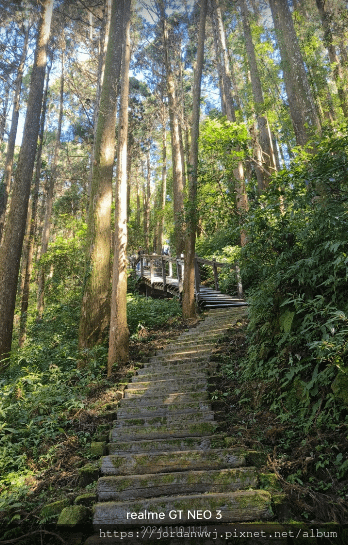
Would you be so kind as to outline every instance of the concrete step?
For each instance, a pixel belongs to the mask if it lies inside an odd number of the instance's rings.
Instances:
[[[204,493],[220,493],[246,489],[250,487],[257,487],[258,480],[256,470],[252,467],[246,468],[238,468],[217,470],[199,471],[188,471],[169,473],[152,474],[124,476],[110,476],[99,478],[97,490],[98,501],[122,501],[161,496],[165,496],[177,494],[182,495]]]
[[[173,383],[173,381],[166,385],[164,380],[162,385],[158,385],[141,388],[137,388],[137,383],[134,383],[133,387],[125,390],[124,394],[126,399],[137,397],[151,398],[156,395],[157,395],[160,390],[161,395],[167,395],[177,393],[185,393],[183,392],[178,392]],[[198,384],[189,383],[185,385],[180,385],[180,388],[185,390],[186,393],[202,393],[206,391],[207,385],[201,382],[197,383]]]
[[[163,402],[153,405],[151,400],[149,400],[148,406],[138,406],[134,407],[132,403],[125,405],[124,400],[121,402],[117,411],[117,419],[126,418],[156,416],[167,416],[171,414],[192,414],[211,411],[211,406],[210,402],[198,401],[187,403],[176,403],[163,405]]]
[[[110,433],[110,441],[124,441],[146,439],[156,439],[174,437],[195,437],[205,435],[210,435],[214,433],[217,427],[217,423],[210,421],[194,421],[191,418],[191,423],[184,427],[180,425],[174,426],[133,426],[130,428],[114,428]]]
[[[201,350],[205,350],[209,351],[213,348],[213,343],[197,343],[197,341],[188,341],[186,342],[180,342],[171,344],[163,348],[156,353],[156,355],[171,353],[175,351],[181,352],[182,351],[190,352],[198,349]]]
[[[210,449],[209,451],[195,450],[164,452],[152,454],[146,453],[123,455],[110,455],[102,458],[101,471],[103,475],[132,475],[166,473],[175,471],[228,469],[232,468],[245,466],[246,459],[244,454],[233,449],[224,448],[226,449]]]
[[[226,523],[231,522],[258,521],[271,518],[272,514],[270,493],[264,490],[249,490],[226,493],[174,496],[145,499],[139,505],[139,501],[131,502],[107,502],[95,504],[93,524],[96,530],[103,525],[129,524],[133,525],[156,524],[183,524],[190,523],[194,525],[210,522]],[[178,518],[173,520],[174,515]]]
[[[137,391],[125,390],[125,396],[121,402],[122,406],[126,406],[127,403],[131,403],[133,407],[142,406],[147,406],[151,404],[151,406],[162,404],[166,405],[175,403],[179,404],[202,400],[203,401],[209,400],[209,396],[206,390],[194,392],[193,391],[189,392],[155,392],[150,396],[150,404],[149,402],[149,396],[139,394]]]
[[[174,378],[168,378],[152,380],[133,382],[128,384],[127,390],[143,390],[154,389],[162,391],[175,387],[178,389],[182,389],[183,386],[186,391],[193,389],[194,391],[196,386],[206,386],[207,382],[207,378],[204,376],[198,378],[194,381],[194,377]]]
[[[169,355],[164,356],[164,355],[153,356],[149,359],[150,363],[173,362],[205,362],[209,360],[210,355],[211,351],[205,353],[199,354],[193,353],[184,355],[173,353]]]
[[[167,367],[160,364],[151,371],[151,368],[147,369],[147,373],[143,370],[132,378],[132,383],[137,383],[145,381],[155,381],[163,379],[167,379],[171,377],[186,378],[191,379],[195,377],[203,379],[207,377],[207,373],[204,369],[198,368],[194,369],[189,365],[183,368],[182,366],[171,367],[168,369]]]
[[[155,362],[151,362],[145,363],[143,368],[139,370],[143,374],[147,374],[152,370],[157,373],[159,369],[163,369],[164,372],[167,369],[177,370],[179,368],[185,370],[205,370],[209,368],[210,363],[208,359],[201,361],[202,360],[193,361],[192,360],[184,361],[180,360],[168,361],[164,358]]]
[[[139,416],[135,417],[130,415],[123,417],[117,413],[117,420],[114,425],[114,429],[117,430],[128,427],[140,426],[149,427],[149,426],[156,427],[160,427],[165,426],[169,427],[182,425],[184,427],[192,423],[192,414],[173,413],[168,415],[161,415]],[[214,421],[214,415],[213,411],[197,411],[195,414],[195,420],[204,421]]]
[[[173,438],[131,441],[118,441],[114,443],[108,443],[108,450],[109,454],[118,455],[129,453],[154,453],[179,451],[196,450],[201,450],[206,451],[213,448],[224,448],[225,446],[224,436],[218,435],[211,435],[213,436],[189,437]]]

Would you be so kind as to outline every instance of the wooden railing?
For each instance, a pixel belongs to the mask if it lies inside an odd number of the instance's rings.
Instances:
[[[151,254],[142,254],[132,261],[132,266],[135,270],[138,264],[140,264],[139,272],[141,277],[145,276],[144,274],[145,270],[149,270],[149,278],[151,285],[154,283],[155,276],[155,268],[161,269],[161,276],[163,283],[163,291],[166,291],[167,283],[168,278],[177,279],[180,293],[182,293],[184,273],[184,257],[174,257],[165,255]],[[238,296],[242,297],[242,287],[239,268],[237,264],[217,262],[215,259],[209,260],[202,258],[196,256],[194,261],[195,273],[195,289],[197,298],[199,298],[199,294],[201,290],[201,276],[200,265],[211,266],[213,271],[215,290],[219,291],[219,278],[218,269],[224,267],[229,267],[235,270],[237,278],[237,290]]]

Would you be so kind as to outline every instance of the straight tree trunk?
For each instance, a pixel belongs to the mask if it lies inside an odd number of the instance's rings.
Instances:
[[[127,252],[127,157],[128,121],[129,86],[130,44],[130,26],[131,0],[124,0],[124,32],[121,79],[121,88],[118,135],[116,193],[115,220],[115,240],[112,285],[110,328],[108,362],[108,376],[110,378],[114,364],[123,364],[129,360],[129,331],[127,321],[127,269],[128,265]]]
[[[269,0],[281,57],[281,66],[283,71],[285,86],[288,98],[291,118],[295,134],[297,145],[305,146],[313,133],[321,131],[320,121],[317,114],[315,105],[300,49],[291,14],[288,4],[288,0]]]
[[[10,77],[9,77],[4,86],[5,88],[5,92],[4,97],[2,101],[3,106],[2,109],[0,116],[0,143],[1,145],[4,139],[6,123],[8,106],[9,102],[10,92],[11,87],[10,82]]]
[[[333,36],[330,23],[330,15],[325,6],[325,0],[316,0],[316,4],[318,9],[324,32],[324,42],[327,49],[331,65],[332,65],[332,71],[336,84],[341,107],[345,117],[348,118],[348,110],[347,89],[344,88],[344,76],[341,64],[336,52],[336,50],[333,41]]]
[[[158,249],[160,253],[162,249],[164,244],[164,212],[166,203],[167,183],[167,144],[166,121],[166,109],[164,101],[162,96],[161,114],[162,132],[162,162],[161,185],[161,213],[159,221],[158,236]]]
[[[230,67],[230,63],[227,49],[225,31],[221,11],[218,0],[212,0],[214,9],[213,10],[212,16],[216,18],[216,25],[218,33],[218,41],[220,50],[219,59],[222,57],[222,65],[221,63],[223,77],[224,95],[226,98],[226,116],[228,121],[232,122],[236,122],[236,118],[233,101],[231,93],[231,77],[232,73]],[[242,228],[243,216],[248,207],[248,203],[245,186],[244,171],[243,163],[239,160],[233,172],[235,180],[236,206],[238,215],[239,215],[241,227],[241,245],[244,246],[247,240],[245,230]],[[240,102],[238,99],[238,107],[240,107]]]
[[[35,56],[31,79],[27,110],[24,128],[24,134],[15,175],[14,184],[10,207],[2,242],[0,249],[0,360],[8,357],[11,349],[14,313],[19,269],[26,224],[30,191],[40,124],[40,119],[47,58],[47,48],[50,32],[53,8],[53,0],[43,0],[42,9],[36,47]]]
[[[32,271],[35,241],[37,218],[37,213],[40,181],[42,161],[42,155],[44,132],[45,122],[47,107],[47,103],[49,80],[50,72],[52,63],[47,68],[46,82],[41,115],[39,136],[38,141],[38,146],[34,179],[34,185],[32,193],[31,206],[31,212],[29,232],[28,242],[26,251],[27,257],[26,265],[24,273],[21,304],[20,328],[19,335],[19,346],[22,346],[26,337],[27,313],[28,309],[30,288],[30,282]]]
[[[84,295],[83,296],[79,328],[79,346],[81,350],[88,348],[101,341],[109,326],[110,314],[110,263],[112,184],[113,169],[115,154],[115,135],[117,104],[117,88],[121,70],[123,14],[123,2],[113,0],[107,52],[106,56],[104,76],[101,95],[94,154],[91,192],[89,206],[87,233],[87,250]],[[79,366],[84,364],[81,359]]]
[[[50,228],[54,195],[54,189],[57,171],[58,158],[61,142],[61,136],[63,115],[64,103],[64,51],[65,43],[61,53],[61,68],[60,91],[60,103],[56,138],[49,182],[47,191],[45,215],[42,236],[40,259],[47,253],[48,248]],[[38,277],[38,291],[37,314],[37,319],[41,320],[43,315],[44,305],[45,272],[44,267],[41,267]]]
[[[173,196],[174,212],[175,238],[174,242],[177,257],[181,255],[184,249],[183,220],[183,202],[184,180],[183,166],[181,148],[180,128],[178,112],[178,106],[177,102],[175,80],[169,56],[169,49],[167,23],[163,0],[159,0],[162,29],[166,74],[167,91],[168,97],[171,134],[172,159],[173,167]]]
[[[252,90],[258,129],[257,142],[260,147],[261,155],[261,164],[257,164],[260,179],[259,188],[260,193],[268,186],[269,180],[271,175],[276,172],[276,162],[271,133],[267,117],[264,112],[265,109],[263,92],[256,57],[249,20],[249,14],[245,0],[240,0],[240,5],[242,17],[245,44],[249,66]]]
[[[24,41],[22,53],[16,79],[13,101],[13,109],[10,132],[8,141],[4,173],[4,178],[0,185],[0,244],[2,237],[5,220],[6,209],[11,182],[13,162],[18,124],[21,92],[22,83],[25,60],[27,55],[29,38],[29,32],[30,26],[28,23],[25,28]]]
[[[96,135],[97,133],[98,115],[100,107],[100,103],[103,79],[104,79],[105,62],[109,36],[111,16],[111,0],[105,0],[103,11],[103,19],[100,34],[100,40],[97,75],[97,86],[96,93],[93,116],[93,141],[90,165],[90,172],[88,188],[88,198],[90,198],[93,172],[93,162],[95,154]]]
[[[198,221],[197,214],[197,180],[199,127],[200,111],[201,82],[204,57],[205,27],[207,10],[207,0],[201,0],[197,56],[194,77],[192,114],[191,140],[189,168],[189,201],[190,205],[186,224],[187,228],[185,242],[184,273],[183,296],[183,317],[186,319],[192,318],[196,315],[195,294],[195,269],[194,265],[195,253],[195,244]]]

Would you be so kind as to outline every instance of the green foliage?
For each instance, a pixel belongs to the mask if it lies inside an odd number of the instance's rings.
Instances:
[[[250,210],[246,226],[249,241],[241,253],[241,268],[243,272],[243,285],[249,295],[249,354],[242,373],[244,381],[257,380],[267,383],[265,396],[282,421],[296,420],[296,425],[308,433],[312,425],[335,428],[342,419],[343,399],[332,386],[339,376],[348,372],[347,346],[348,318],[347,288],[348,272],[348,183],[347,171],[348,161],[348,137],[331,137],[322,142],[316,155],[299,157],[288,171],[283,171],[275,178],[269,191]]]
[[[162,326],[172,319],[181,316],[182,311],[180,303],[176,298],[170,299],[153,299],[142,296],[129,296],[128,299],[127,310],[128,324],[131,335],[134,335],[141,327],[152,328]]]

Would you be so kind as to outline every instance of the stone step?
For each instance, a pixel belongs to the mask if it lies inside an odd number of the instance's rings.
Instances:
[[[233,449],[224,448],[226,449],[210,449],[209,451],[195,450],[164,452],[152,454],[147,453],[124,455],[110,455],[102,458],[101,471],[103,475],[136,475],[152,473],[167,473],[175,471],[227,469],[244,466],[247,462],[244,454]]]
[[[194,355],[196,354],[186,355],[182,355],[178,354],[178,355],[174,353],[168,356],[152,356],[149,361],[153,364],[164,362],[205,362],[209,361],[209,356],[210,358],[211,350],[210,353]]]
[[[168,369],[166,366],[158,365],[157,367],[153,368],[151,373],[151,369],[143,370],[132,378],[132,383],[137,383],[145,381],[155,381],[163,379],[167,379],[171,377],[178,377],[191,379],[195,377],[198,378],[203,379],[207,377],[207,372],[200,368],[193,369],[189,364],[185,367],[180,366],[172,367]]]
[[[135,408],[131,402],[125,405],[124,401],[121,402],[117,411],[117,419],[125,418],[155,416],[167,416],[171,414],[194,414],[197,412],[206,412],[211,411],[211,405],[209,401],[203,402],[197,401],[189,403],[176,403],[163,405],[163,403],[153,404],[150,399],[147,406],[135,406]]]
[[[177,494],[182,495],[202,493],[220,493],[246,489],[250,487],[257,487],[258,480],[256,470],[252,467],[246,468],[238,468],[217,470],[199,471],[188,471],[168,473],[122,476],[110,476],[99,478],[97,490],[98,501],[122,501],[161,496],[165,496]]]
[[[209,396],[206,390],[194,392],[155,392],[150,397],[151,405],[165,405],[174,403],[185,403],[195,401],[204,401],[209,400]],[[144,395],[144,396],[139,395],[137,391],[125,390],[125,397],[121,400],[122,407],[129,403],[134,407],[141,406],[149,406],[149,396]]]
[[[201,450],[206,451],[213,448],[225,448],[225,443],[224,436],[218,435],[211,436],[189,437],[159,439],[130,441],[118,441],[107,445],[109,454],[114,455],[119,455],[127,453],[154,453],[179,451],[196,450]]]
[[[167,415],[160,415],[140,416],[136,417],[128,415],[125,417],[120,416],[117,412],[117,420],[114,425],[114,430],[118,430],[122,428],[138,426],[149,427],[149,426],[156,427],[160,427],[164,426],[171,427],[180,425],[184,427],[192,423],[192,414],[175,413]],[[214,415],[213,411],[197,411],[196,413],[195,420],[206,421],[214,421]]]
[[[264,490],[246,490],[237,492],[178,496],[173,496],[145,499],[140,503],[138,501],[125,503],[121,502],[107,502],[95,504],[93,523],[96,530],[103,525],[128,524],[132,525],[159,524],[183,524],[190,523],[194,525],[210,522],[226,523],[231,522],[258,521],[271,518],[272,514],[270,493]],[[175,515],[176,519],[172,520]]]
[[[153,439],[160,438],[194,436],[210,435],[214,433],[218,425],[216,422],[210,421],[194,421],[191,418],[191,423],[183,427],[180,425],[168,427],[166,426],[133,426],[130,428],[113,428],[110,433],[110,441],[127,441],[133,439],[137,440],[144,439]]]
[[[167,384],[163,383],[159,388],[157,384],[155,387],[138,388],[136,387],[137,383],[134,384],[132,388],[127,388],[124,393],[126,399],[136,397],[151,398],[159,393],[157,392],[160,391],[162,395],[167,395],[177,393],[183,393],[185,392],[178,392],[173,383]],[[206,391],[207,385],[203,383],[199,383],[195,384],[189,383],[191,384],[181,385],[181,389],[185,389],[186,393],[202,393]]]
[[[189,361],[183,362],[182,360],[172,361],[168,361],[163,358],[162,361],[145,363],[143,368],[139,370],[144,374],[149,373],[152,369],[154,372],[158,372],[158,370],[163,369],[163,371],[172,369],[174,371],[179,368],[185,370],[207,370],[211,364],[207,358],[205,361],[197,360],[199,361]]]
[[[156,355],[166,354],[174,351],[194,351],[198,346],[200,350],[211,350],[214,344],[212,343],[199,343],[196,341],[188,341],[182,342],[172,343],[163,348],[156,353]]]
[[[129,383],[127,386],[127,390],[148,390],[149,388],[158,390],[162,391],[166,389],[175,387],[177,389],[181,389],[184,385],[184,389],[188,391],[192,389],[195,390],[197,386],[206,386],[207,382],[207,378],[204,376],[200,377],[196,380],[193,378],[187,377],[176,379],[172,378],[168,378],[153,380],[142,381]]]
[[[204,354],[210,354],[213,346],[205,344],[204,346],[199,345],[201,344],[196,345],[188,347],[177,345],[173,345],[156,353],[158,356],[162,355],[166,357],[172,354],[181,355],[186,355],[195,354],[199,355]]]

